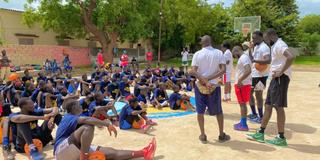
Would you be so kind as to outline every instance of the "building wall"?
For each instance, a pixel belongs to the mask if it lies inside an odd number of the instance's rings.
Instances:
[[[62,53],[63,49],[66,54],[69,54],[72,64],[72,66],[87,66],[91,65],[91,63],[89,53],[89,48],[75,47],[51,46],[52,45],[2,45],[4,46],[0,46],[0,50],[6,50],[9,58],[12,62],[12,64],[16,65],[33,64],[40,64],[42,65],[45,60],[48,59],[53,60],[51,59],[56,59],[58,63],[62,64],[63,57]]]
[[[3,42],[6,44],[19,44],[18,38],[23,36],[18,36],[14,35],[17,33],[28,34],[32,34],[40,37],[34,37],[34,45],[58,45],[56,38],[57,34],[50,30],[48,31],[43,31],[40,25],[41,24],[35,24],[30,28],[26,25],[23,22],[23,15],[22,17],[23,12],[5,9],[0,9],[0,38],[5,41]],[[88,47],[88,42],[90,41],[83,39],[70,39],[69,42],[69,46],[78,47]],[[118,43],[117,46],[119,48],[130,48],[130,43],[126,42],[122,43]],[[136,48],[138,43],[142,44],[142,49],[145,45],[143,40],[139,40],[139,42],[133,45],[133,48]],[[99,47],[100,46],[98,42],[97,43],[97,47]]]
[[[35,25],[31,28],[22,23],[22,12],[4,10],[0,9],[0,15],[2,26],[1,26],[4,37],[4,42],[7,44],[19,44],[18,41],[18,36],[14,35],[17,33],[30,34],[34,34],[40,37],[34,39],[34,44],[39,45],[43,44],[50,45],[57,45],[57,43],[55,39],[56,34],[51,31],[45,32],[43,32],[39,25]]]
[[[18,11],[7,9],[0,9],[0,38],[4,45],[5,46],[0,46],[0,49],[6,49],[14,65],[33,64],[42,64],[45,59],[57,59],[58,61],[62,61],[62,48],[66,48],[66,52],[70,52],[70,55],[73,62],[73,65],[78,66],[90,65],[90,58],[92,58],[89,53],[90,51],[91,55],[96,55],[92,52],[98,52],[96,47],[100,47],[100,43],[96,42],[96,46],[88,48],[89,41],[84,39],[67,39],[69,42],[69,46],[59,46],[56,38],[57,34],[52,31],[46,31],[42,30],[40,24],[35,24],[30,28],[23,23],[23,11]],[[140,56],[144,56],[145,48],[150,48],[150,44],[149,40],[140,40],[134,44],[127,42],[120,43],[120,41],[116,46],[121,54],[122,49],[127,49],[129,54],[136,55],[137,51],[137,47],[139,43],[141,44],[140,51]],[[33,38],[33,45],[19,45],[19,38]],[[36,35],[38,37],[33,37],[27,36],[25,37],[16,35],[17,33],[22,34]]]

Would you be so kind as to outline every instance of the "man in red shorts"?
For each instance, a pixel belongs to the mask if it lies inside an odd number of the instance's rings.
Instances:
[[[252,80],[251,75],[251,71],[252,63],[250,59],[249,53],[244,53],[243,48],[239,46],[235,46],[237,47],[234,47],[232,52],[236,58],[239,58],[237,65],[235,81],[235,91],[240,107],[241,114],[241,118],[239,123],[234,125],[234,129],[240,131],[248,131],[249,129],[247,123],[247,108],[246,104],[250,101],[251,83]]]

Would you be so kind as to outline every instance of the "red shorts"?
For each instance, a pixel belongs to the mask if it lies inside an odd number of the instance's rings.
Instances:
[[[133,98],[133,95],[129,94],[131,95],[129,95],[124,98],[128,101]]]
[[[235,89],[235,91],[237,98],[239,104],[244,104],[250,101],[250,95],[251,89],[251,85],[244,85],[240,87],[238,85],[234,85]]]

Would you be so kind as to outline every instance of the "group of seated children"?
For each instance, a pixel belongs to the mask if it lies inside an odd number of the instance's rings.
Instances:
[[[45,61],[43,65],[43,67],[45,70],[47,74],[54,74],[58,72],[62,72],[69,73],[72,71],[73,67],[71,65],[71,61],[69,57],[69,55],[65,55],[63,60],[62,63],[63,66],[60,66],[57,61],[56,59],[51,60],[47,59]]]
[[[148,146],[141,150],[137,151],[127,151],[91,145],[94,134],[94,126],[103,127],[107,127],[108,132],[117,134],[115,127],[119,125],[120,129],[131,129],[129,128],[141,129],[144,133],[148,132],[151,127],[158,124],[147,117],[147,106],[152,105],[157,108],[168,107],[175,110],[179,109],[190,110],[194,110],[189,101],[189,97],[178,93],[182,90],[191,91],[194,85],[194,78],[187,75],[182,70],[176,71],[173,67],[169,69],[165,67],[161,71],[159,68],[153,69],[149,67],[141,74],[136,71],[131,71],[130,68],[120,68],[112,65],[107,68],[98,68],[92,73],[90,79],[85,73],[79,78],[73,78],[69,72],[64,76],[59,72],[47,75],[41,71],[37,77],[32,77],[27,69],[24,73],[24,76],[20,78],[16,73],[10,75],[9,80],[5,83],[0,79],[0,108],[2,140],[3,151],[5,159],[14,159],[14,155],[12,154],[10,140],[12,140],[14,148],[18,153],[25,153],[35,160],[43,159],[41,152],[42,148],[51,142],[54,142],[54,156],[58,159],[75,156],[83,160],[88,159],[93,156],[104,156],[110,159],[128,159],[140,157],[147,159],[152,159],[156,148],[156,143],[154,138]],[[121,100],[125,105],[118,114],[114,104]],[[54,126],[58,126],[55,139],[51,136]],[[15,106],[19,106],[20,112],[14,112],[10,109]],[[168,88],[173,89],[175,91],[169,96],[166,90]],[[113,115],[107,114],[109,110],[113,112]],[[129,90],[132,86],[134,91]],[[41,125],[38,124],[41,119]]]

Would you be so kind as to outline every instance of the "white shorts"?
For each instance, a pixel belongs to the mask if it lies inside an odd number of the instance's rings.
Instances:
[[[224,83],[231,82],[231,73],[225,73],[223,79]]]
[[[55,151],[55,156],[57,156],[57,154],[60,154],[58,153],[68,148],[68,146],[70,146],[69,142],[69,138],[67,138],[61,142],[57,147]],[[89,153],[97,151],[98,146],[92,146],[91,144],[89,151]]]

